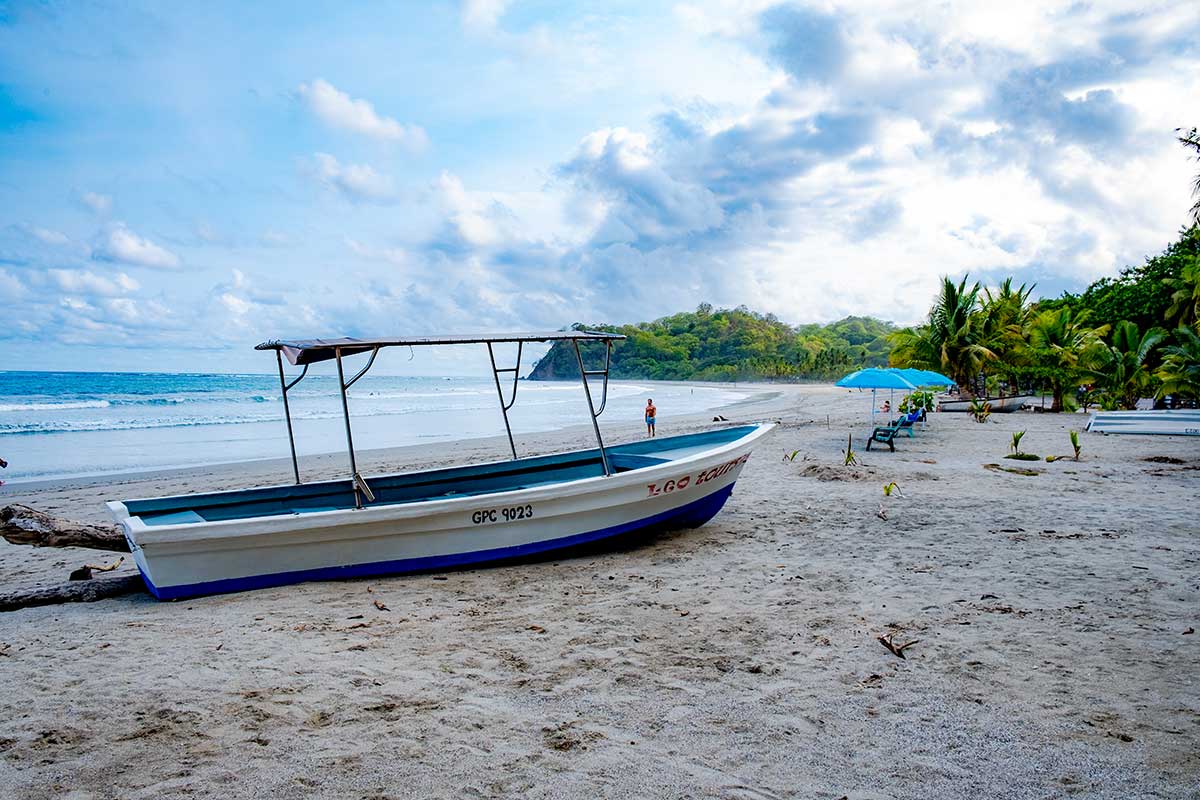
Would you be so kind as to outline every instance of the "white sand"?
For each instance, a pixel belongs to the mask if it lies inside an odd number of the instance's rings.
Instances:
[[[490,569],[297,586],[174,603],[139,596],[0,614],[0,797],[554,797],[907,798],[1200,797],[1200,634],[1182,635],[1200,624],[1200,440],[1083,435],[1083,461],[1027,464],[1002,459],[1012,430],[1028,430],[1023,449],[1043,454],[1069,452],[1068,427],[1083,427],[1083,415],[1016,414],[980,426],[962,414],[934,415],[927,430],[897,442],[897,452],[860,453],[864,468],[839,467],[847,431],[865,432],[864,397],[827,387],[783,387],[781,396],[721,413],[736,421],[780,417],[784,424],[758,447],[724,512],[703,528],[663,535],[634,548]],[[261,464],[3,490],[3,498],[78,518],[104,519],[103,500],[286,480],[287,464]],[[0,545],[0,583],[7,587],[62,581],[70,569],[107,554]],[[504,457],[505,442],[492,440],[371,455],[368,471]],[[523,453],[587,445],[588,429],[524,439]],[[885,632],[920,641],[898,660],[874,638]],[[662,435],[704,426],[699,420],[675,423],[663,409]],[[984,463],[1037,469],[1037,477],[989,471]],[[905,496],[884,498],[881,486],[894,479]],[[614,441],[639,435],[633,427],[609,431]],[[343,456],[320,459],[328,469],[344,469]],[[1182,459],[1182,464],[1149,463],[1148,455]]]

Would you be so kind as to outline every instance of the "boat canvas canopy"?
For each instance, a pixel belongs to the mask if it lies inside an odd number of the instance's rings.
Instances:
[[[273,340],[256,345],[255,350],[277,350],[293,365],[300,366],[336,359],[339,353],[344,356],[373,351],[383,347],[515,343],[548,342],[563,340],[586,341],[616,341],[625,339],[625,335],[583,330],[507,333],[499,334],[472,334],[381,338],[375,339],[349,338],[294,340],[289,341]]]

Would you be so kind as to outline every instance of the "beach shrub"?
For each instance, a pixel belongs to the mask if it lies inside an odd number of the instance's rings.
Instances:
[[[906,414],[917,410],[921,410],[927,413],[932,411],[934,407],[934,396],[933,392],[925,390],[916,390],[902,397],[898,407],[899,412]]]
[[[979,423],[986,423],[990,417],[991,407],[989,403],[976,398],[971,401],[970,412],[975,421]]]
[[[1005,456],[1005,458],[1019,460],[1032,461],[1041,460],[1039,456],[1022,452],[1020,448],[1020,443],[1027,431],[1020,431],[1012,433],[1012,440],[1010,444],[1011,453]]]

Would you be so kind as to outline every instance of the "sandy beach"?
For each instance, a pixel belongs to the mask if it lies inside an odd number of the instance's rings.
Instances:
[[[965,798],[1182,798],[1200,792],[1200,512],[1200,440],[1082,434],[1082,461],[1005,461],[1012,431],[1027,430],[1022,449],[1043,455],[1070,453],[1068,429],[1083,429],[1085,415],[1013,413],[979,425],[966,414],[932,414],[927,428],[896,442],[896,452],[865,452],[869,398],[829,386],[763,386],[752,400],[720,411],[731,421],[779,421],[756,450],[724,511],[704,527],[566,557],[485,569],[302,585],[167,604],[143,595],[0,614],[0,672],[5,690],[0,728],[0,796],[18,798],[341,797]],[[0,497],[73,519],[105,521],[103,501],[287,481],[287,463],[260,462],[144,475],[3,487]],[[71,569],[114,557],[91,551],[0,545],[0,584],[9,589],[63,582]],[[496,438],[364,454],[359,461],[367,473],[503,458],[508,444]],[[523,454],[590,445],[588,427],[520,438]],[[679,420],[660,409],[660,436],[712,427],[711,414]],[[305,459],[305,476],[344,471],[344,454]],[[840,452],[853,430],[861,466],[844,468]],[[611,442],[645,434],[638,424],[605,428]],[[911,645],[900,660],[877,641],[886,634]],[[903,493],[885,497],[882,486],[894,481]],[[986,465],[1035,470],[1025,476]]]

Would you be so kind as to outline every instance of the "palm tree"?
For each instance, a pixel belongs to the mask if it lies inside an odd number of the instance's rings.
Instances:
[[[1079,359],[1107,332],[1107,326],[1094,330],[1085,326],[1087,313],[1076,316],[1069,307],[1064,307],[1043,311],[1031,319],[1028,331],[1028,344],[1027,357],[1033,366],[1033,371],[1046,379],[1050,386],[1053,397],[1051,411],[1063,411],[1066,392],[1076,390],[1083,382],[1086,372]]]
[[[915,329],[908,329],[896,332],[890,336],[894,348],[890,362],[897,366],[908,366],[942,371],[956,382],[964,394],[973,396],[973,385],[984,363],[995,358],[994,354],[980,342],[979,319],[977,315],[980,288],[978,282],[968,289],[965,278],[956,286],[950,278],[944,277],[939,295],[930,311],[928,323]]]
[[[892,348],[889,358],[889,365],[900,367],[914,367],[924,369],[937,370],[941,368],[940,350],[933,338],[928,324],[910,328],[900,329],[888,335]]]
[[[1173,290],[1170,299],[1171,304],[1166,311],[1166,320],[1181,326],[1200,325],[1200,257],[1192,257],[1191,261],[1182,267],[1178,278],[1166,278],[1163,282]]]
[[[1200,334],[1191,328],[1180,327],[1174,333],[1177,344],[1165,347],[1163,363],[1157,374],[1163,383],[1158,396],[1175,395],[1200,400]]]
[[[991,289],[985,288],[981,309],[980,335],[982,344],[994,355],[1011,387],[1016,387],[1019,381],[1015,373],[1025,348],[1025,331],[1032,313],[1031,307],[1028,302],[1035,285],[1022,284],[1019,288],[1013,288],[1013,280],[1011,276],[1001,283],[994,295]]]
[[[1200,161],[1200,131],[1194,126],[1190,131],[1185,131],[1181,128],[1175,130],[1183,135],[1177,137],[1180,143],[1196,152],[1196,158]],[[1197,197],[1197,201],[1190,210],[1193,217],[1194,224],[1200,225],[1200,173],[1193,181],[1193,195]]]
[[[1134,409],[1140,397],[1150,394],[1149,390],[1154,380],[1149,361],[1152,353],[1167,336],[1166,330],[1154,327],[1142,334],[1134,322],[1124,320],[1117,323],[1112,333],[1111,344],[1098,340],[1082,354],[1081,361],[1106,394],[1122,408]]]

